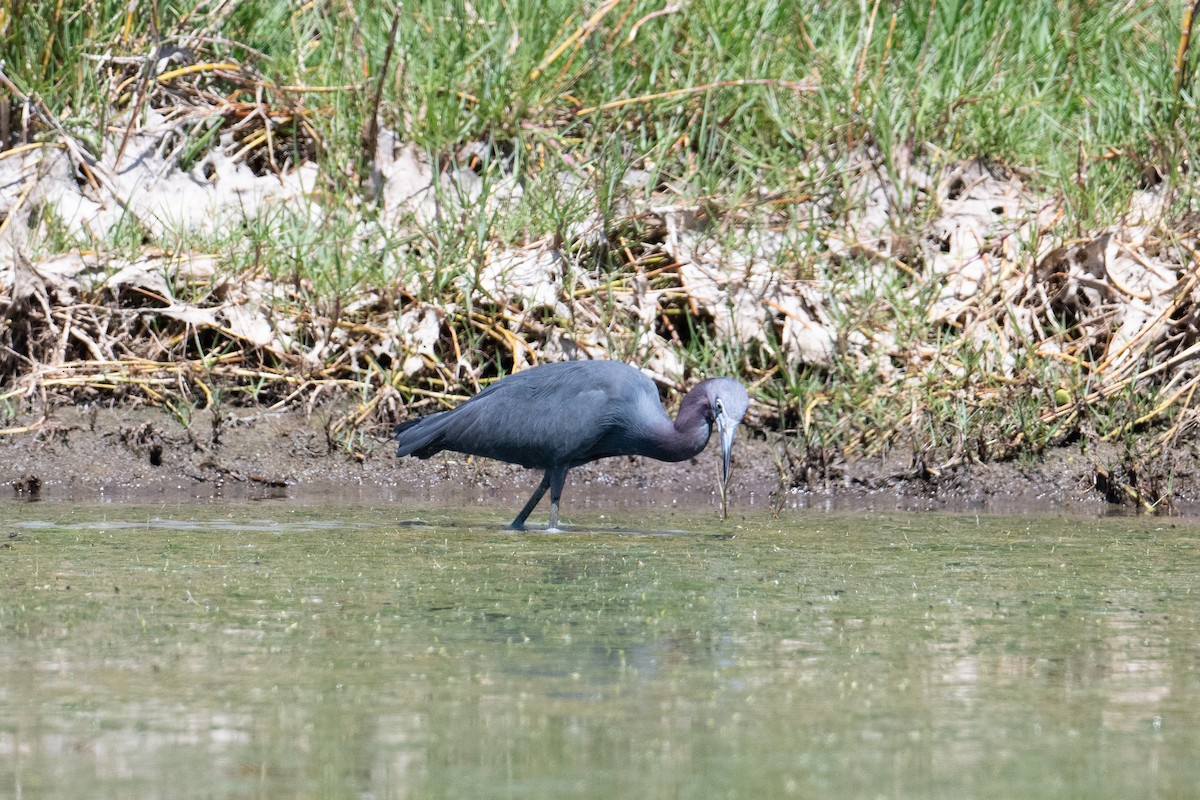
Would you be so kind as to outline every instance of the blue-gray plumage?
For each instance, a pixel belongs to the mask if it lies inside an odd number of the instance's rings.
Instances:
[[[613,361],[572,361],[537,366],[500,379],[458,407],[404,422],[395,428],[399,456],[413,455],[423,459],[445,450],[486,457],[544,471],[543,480],[510,526],[519,531],[548,488],[551,500],[549,529],[557,528],[559,502],[568,469],[608,456],[641,455],[672,463],[693,457],[705,448],[715,425],[719,433],[722,453],[720,487],[724,509],[734,432],[747,411],[749,400],[745,390],[735,379],[719,378],[702,381],[684,396],[674,422],[664,412],[654,382],[638,369]]]

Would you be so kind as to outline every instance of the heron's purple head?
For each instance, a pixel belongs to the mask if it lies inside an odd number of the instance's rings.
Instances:
[[[719,429],[723,425],[731,429],[741,422],[747,412],[749,404],[748,394],[739,382],[730,378],[714,378],[702,382],[697,388],[702,388],[707,402],[707,416],[710,422],[716,424]]]
[[[706,416],[710,424],[715,426],[719,436],[721,451],[721,470],[719,474],[719,487],[721,495],[723,516],[727,516],[728,483],[731,466],[732,445],[737,426],[741,423],[748,409],[749,399],[747,392],[739,382],[730,378],[716,378],[702,382],[697,388],[702,389],[707,403]]]

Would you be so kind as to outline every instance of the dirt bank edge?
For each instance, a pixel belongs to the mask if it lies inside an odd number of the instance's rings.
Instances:
[[[354,446],[336,445],[326,432],[331,414],[235,409],[216,413],[201,410],[185,422],[157,408],[66,406],[13,420],[0,440],[0,501],[35,499],[83,502],[99,500],[188,502],[221,499],[287,498],[296,502],[391,503],[403,508],[431,504],[480,503],[516,509],[537,481],[525,471],[510,465],[445,453],[427,461],[396,459],[385,436],[359,436]],[[746,429],[735,446],[734,508],[928,509],[1097,514],[1113,510],[1096,475],[1120,463],[1120,452],[1102,444],[1056,448],[1036,458],[1000,463],[967,463],[935,471],[914,467],[911,459],[892,457],[837,464],[812,486],[791,486],[794,465],[780,436]],[[689,462],[671,465],[640,458],[613,458],[573,470],[564,502],[567,507],[591,509],[667,506],[715,506],[716,455],[707,451]],[[1195,456],[1180,453],[1171,467],[1172,511],[1186,515],[1200,510]]]

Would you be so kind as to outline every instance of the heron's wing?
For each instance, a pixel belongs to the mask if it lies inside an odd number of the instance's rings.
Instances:
[[[517,409],[534,401],[531,396],[536,393],[537,383],[529,380],[528,372],[514,374],[492,384],[465,403],[455,408],[406,421],[396,426],[393,437],[398,443],[397,457],[412,455],[422,458],[428,458],[444,449],[471,454],[492,456],[491,450],[499,449],[511,452],[519,443],[513,441],[513,420],[505,426],[505,420],[515,415]],[[509,438],[503,437],[506,430]]]
[[[411,454],[426,457],[443,449],[484,456],[541,469],[576,465],[601,457],[630,451],[615,444],[621,437],[615,433],[637,425],[642,414],[635,413],[649,404],[662,416],[653,383],[637,370],[616,362],[565,362],[520,372],[496,382],[463,405],[401,426],[397,432],[401,455]]]
[[[498,382],[489,395],[480,395],[447,415],[453,417],[442,427],[441,442],[444,448],[543,469],[579,463],[595,440],[602,435],[607,424],[602,417],[610,397],[603,386],[562,385],[558,386],[530,385],[519,382],[507,385]]]

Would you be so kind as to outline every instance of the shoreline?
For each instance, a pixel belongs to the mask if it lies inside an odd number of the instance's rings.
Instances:
[[[449,453],[426,460],[394,458],[390,441],[381,436],[361,436],[357,450],[331,446],[324,441],[325,415],[293,411],[263,412],[245,408],[224,411],[214,427],[214,413],[199,411],[185,425],[161,409],[62,406],[45,416],[28,415],[15,421],[31,431],[0,436],[0,477],[7,501],[203,503],[285,499],[303,506],[338,503],[422,507],[480,504],[513,514],[536,484],[536,474],[513,465]],[[789,464],[779,433],[742,430],[734,447],[731,518],[741,509],[856,511],[935,511],[994,514],[1024,513],[1096,516],[1134,512],[1135,506],[1110,503],[1096,483],[1097,469],[1121,454],[1101,445],[1050,449],[1039,458],[987,463],[966,463],[921,474],[895,456],[838,463],[819,486],[796,486],[780,472],[796,474],[795,464]],[[660,507],[715,508],[716,452],[711,446],[691,461],[671,464],[635,457],[609,458],[570,470],[563,511]],[[1180,458],[1174,475],[1171,516],[1200,515],[1194,462]]]

